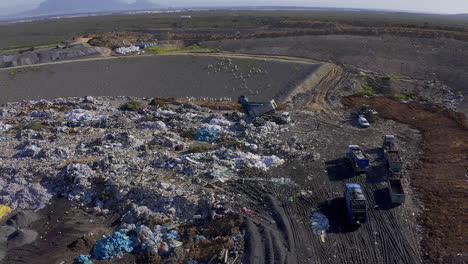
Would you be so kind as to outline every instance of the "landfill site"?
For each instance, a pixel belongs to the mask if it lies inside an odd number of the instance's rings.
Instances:
[[[467,263],[466,230],[468,159],[468,123],[460,105],[465,103],[463,94],[438,81],[382,74],[329,61],[286,55],[266,55],[251,49],[246,53],[227,47],[230,52],[213,49],[214,42],[206,44],[209,48],[189,46],[177,41],[165,42],[168,51],[161,54],[150,53],[157,40],[132,38],[123,42],[108,32],[102,36],[82,37],[80,46],[52,48],[63,55],[36,56],[37,51],[3,57],[0,81],[0,263],[88,264],[95,263],[182,263],[190,264],[247,263]]]

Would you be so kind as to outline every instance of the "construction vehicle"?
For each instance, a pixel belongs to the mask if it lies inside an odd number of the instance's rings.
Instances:
[[[367,170],[370,165],[370,160],[367,154],[364,153],[358,145],[349,145],[347,151],[347,158],[350,162],[352,166],[353,170],[355,174],[367,173]]]
[[[251,117],[253,118],[261,116],[266,114],[275,113],[278,106],[277,105],[275,101],[275,99],[265,103],[253,103],[249,102],[247,98],[244,96],[240,96],[238,100],[238,102],[242,105],[242,109]]]
[[[398,151],[395,146],[395,136],[391,135],[385,135],[384,138],[383,147],[384,157],[387,163],[387,165],[390,175],[388,175],[392,178],[401,178],[402,172],[403,163]]]
[[[361,108],[358,112],[358,116],[362,115],[366,119],[371,123],[375,122],[378,116],[378,112],[373,109],[371,109],[369,105],[365,104],[363,104]]]
[[[389,174],[388,180],[387,180],[390,199],[393,204],[400,204],[404,203],[406,196],[403,188],[402,181],[402,171],[403,163],[398,151],[395,145],[395,135],[386,135],[385,134],[382,149],[383,147],[384,157],[387,163]]]
[[[366,199],[363,193],[361,186],[359,184],[349,183],[345,185],[345,189],[344,196],[346,204],[347,216],[351,224],[359,225],[366,222],[367,216],[367,206]]]
[[[401,179],[395,178],[390,178],[387,180],[388,184],[388,188],[390,196],[390,199],[393,204],[403,204],[405,201],[406,195],[404,191]]]
[[[361,127],[366,128],[370,126],[370,125],[368,121],[363,115],[359,115],[358,118],[358,122]]]

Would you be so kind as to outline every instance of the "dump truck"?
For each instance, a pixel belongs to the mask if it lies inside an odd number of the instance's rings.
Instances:
[[[387,163],[387,165],[390,175],[390,177],[395,178],[401,178],[402,172],[403,163],[398,150],[396,149],[395,144],[395,136],[391,135],[385,135],[384,138],[383,147],[384,157]]]
[[[349,184],[345,184],[345,189],[344,196],[346,204],[347,216],[351,224],[359,225],[366,222],[367,216],[367,203],[361,187],[359,184],[351,183],[347,183]]]
[[[406,195],[404,191],[401,179],[395,179],[389,178],[388,181],[388,188],[391,202],[394,204],[403,204],[405,201]]]
[[[362,115],[371,123],[375,122],[378,116],[378,112],[373,109],[371,109],[369,105],[365,104],[363,104],[361,108],[358,112],[358,116],[361,115]]]
[[[358,145],[349,145],[347,151],[347,158],[351,164],[354,172],[356,174],[366,173],[368,168],[370,165],[370,160],[368,156],[361,149]]]
[[[272,101],[260,103],[256,102],[249,102],[247,98],[244,96],[240,96],[238,100],[238,102],[242,105],[242,109],[251,117],[253,118],[261,116],[267,114],[275,113],[278,106],[277,105],[274,99],[270,100]]]

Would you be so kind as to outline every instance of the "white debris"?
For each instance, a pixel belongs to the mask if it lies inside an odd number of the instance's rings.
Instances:
[[[120,47],[115,50],[116,53],[118,54],[125,55],[129,53],[135,53],[140,52],[140,48],[136,46],[131,46],[129,47]]]
[[[75,109],[65,113],[65,118],[66,120],[83,121],[94,121],[99,120],[106,119],[109,117],[106,115],[99,115],[92,111],[80,109]]]

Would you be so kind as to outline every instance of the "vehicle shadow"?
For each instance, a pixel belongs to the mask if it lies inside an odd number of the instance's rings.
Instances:
[[[398,207],[398,205],[396,204],[392,204],[390,198],[389,190],[386,187],[385,189],[381,189],[374,191],[374,198],[376,205],[379,205],[374,209],[377,210],[389,210]]]
[[[325,162],[327,174],[329,178],[330,181],[339,181],[348,179],[353,177],[354,173],[349,163],[346,158],[340,158],[335,160],[327,161]]]
[[[380,164],[376,166],[371,166],[368,170],[366,181],[368,183],[378,183],[386,181],[388,176],[387,175],[388,173],[387,168],[385,164]]]
[[[374,162],[383,160],[383,153],[381,148],[373,148],[371,149],[364,150],[366,151],[364,152],[372,157]]]
[[[329,222],[330,228],[328,232],[331,233],[348,233],[356,231],[359,227],[359,226],[351,224],[348,220],[346,212],[346,206],[344,198],[336,198],[323,203],[319,207],[321,212],[328,218]]]

